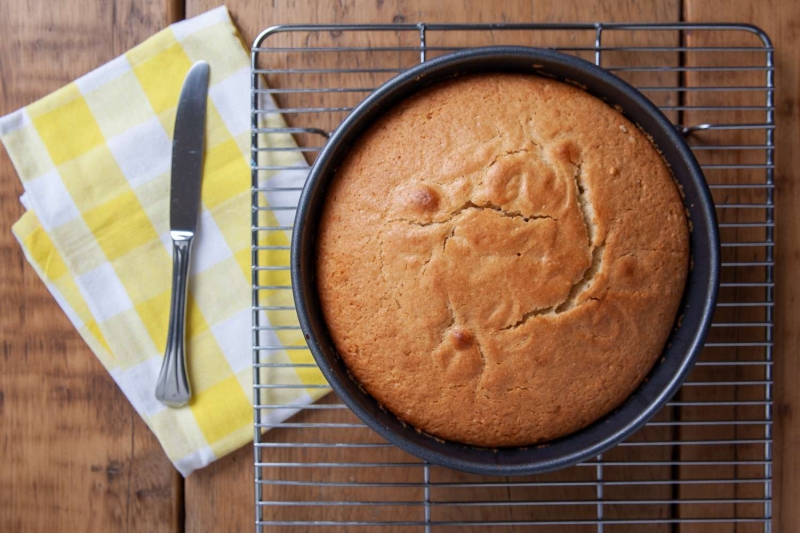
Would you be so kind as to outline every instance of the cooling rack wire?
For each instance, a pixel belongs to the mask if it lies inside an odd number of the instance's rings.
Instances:
[[[468,527],[498,531],[607,532],[644,530],[662,532],[771,531],[774,214],[774,67],[771,40],[756,27],[731,24],[423,24],[278,26],[264,30],[252,47],[252,183],[254,420],[256,531],[440,531]],[[459,473],[424,463],[388,444],[367,428],[331,393],[313,404],[309,398],[330,389],[316,377],[313,360],[296,325],[289,278],[289,243],[296,205],[308,169],[330,134],[353,107],[381,83],[417,63],[458,49],[495,44],[549,47],[590,60],[627,80],[652,99],[686,136],[704,170],[715,200],[722,241],[722,283],[713,326],[698,364],[683,388],[646,427],[606,454],[575,467],[542,476],[491,478]],[[276,409],[293,417],[277,423]]]

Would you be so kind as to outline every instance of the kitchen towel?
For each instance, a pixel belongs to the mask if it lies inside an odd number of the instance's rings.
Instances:
[[[226,9],[222,7],[171,26],[116,59],[42,99],[0,119],[0,136],[25,188],[22,202],[28,210],[12,228],[28,259],[68,317],[155,435],[176,467],[184,476],[253,440],[253,418],[251,274],[250,72],[248,55]],[[211,64],[202,189],[202,205],[191,269],[187,315],[188,368],[194,396],[188,407],[167,409],[153,397],[166,340],[172,271],[169,213],[171,142],[179,94],[186,71],[198,59]],[[301,405],[318,399],[325,389],[301,387],[326,383],[315,367],[293,369],[285,364],[311,361],[307,350],[288,350],[270,355],[282,372],[263,372],[262,383],[274,379],[297,388],[267,389],[259,403]],[[295,170],[263,176],[270,183],[302,183],[307,173],[302,153],[276,150],[260,155],[271,166],[292,166]],[[301,332],[291,327],[268,334],[284,345],[304,346]],[[260,283],[288,285],[288,271],[267,271]],[[278,422],[297,412],[296,408],[270,410],[263,422]],[[290,134],[274,134],[263,140],[285,148],[295,146]],[[296,315],[271,316],[262,311],[262,325],[267,320],[280,321],[280,325],[296,326]],[[263,244],[287,246],[289,236],[273,232]],[[260,116],[265,125],[285,126],[279,113]],[[260,106],[275,106],[266,94]]]

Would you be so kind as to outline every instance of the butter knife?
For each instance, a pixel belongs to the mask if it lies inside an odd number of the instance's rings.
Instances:
[[[192,246],[196,231],[199,212],[209,70],[208,62],[199,61],[190,68],[182,85],[175,123],[172,150],[170,201],[170,233],[173,243],[173,266],[169,326],[165,354],[155,390],[156,398],[165,405],[176,408],[188,404],[192,395],[186,367],[185,340],[185,319],[188,277]]]

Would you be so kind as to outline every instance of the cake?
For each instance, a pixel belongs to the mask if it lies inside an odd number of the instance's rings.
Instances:
[[[439,438],[481,447],[523,446],[544,442],[577,431],[618,407],[638,386],[658,360],[675,321],[689,266],[689,229],[679,190],[660,154],[648,137],[618,111],[578,87],[535,75],[492,73],[458,77],[421,90],[380,117],[353,145],[332,179],[321,216],[317,242],[317,281],[319,300],[333,343],[355,380],[385,408],[416,429]]]

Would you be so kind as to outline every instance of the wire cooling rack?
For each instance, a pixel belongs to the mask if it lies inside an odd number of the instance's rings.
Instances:
[[[469,526],[502,531],[544,530],[556,532],[667,531],[739,532],[771,530],[772,456],[774,83],[773,51],[768,37],[757,28],[743,25],[653,24],[521,24],[451,25],[421,24],[346,26],[276,26],[261,33],[252,49],[253,282],[256,530],[261,531],[307,531],[321,529],[356,531],[436,531]],[[427,465],[385,442],[353,416],[332,393],[309,405],[310,398],[329,389],[319,378],[296,323],[288,276],[289,244],[296,203],[308,169],[329,135],[357,103],[384,81],[421,61],[462,48],[493,44],[547,46],[591,60],[631,82],[653,100],[687,137],[701,163],[715,199],[722,240],[722,284],[713,326],[698,364],[685,385],[662,412],[642,430],[612,450],[576,467],[545,475],[490,479]],[[295,414],[282,423],[276,413]]]

